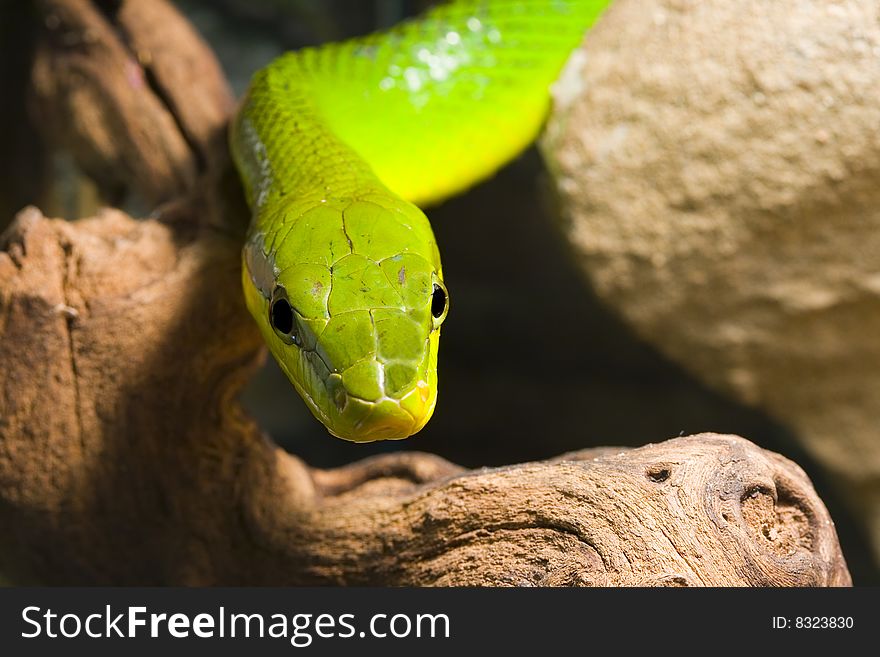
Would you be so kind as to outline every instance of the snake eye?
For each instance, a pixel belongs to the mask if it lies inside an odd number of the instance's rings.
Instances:
[[[278,287],[273,295],[273,299],[270,305],[269,314],[270,324],[281,339],[289,344],[299,344],[299,337],[296,330],[297,324],[293,309],[286,296],[283,288]]]
[[[437,320],[442,321],[448,309],[448,296],[445,287],[440,282],[434,282],[431,304],[431,315]]]

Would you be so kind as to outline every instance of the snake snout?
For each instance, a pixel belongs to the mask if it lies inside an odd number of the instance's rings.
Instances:
[[[420,379],[414,380],[410,390],[399,398],[394,398],[383,394],[379,399],[370,401],[359,396],[344,384],[342,377],[332,377],[330,393],[337,416],[332,434],[344,439],[359,442],[368,442],[380,440],[395,440],[407,438],[421,429],[431,416],[436,400],[435,390],[426,380]]]

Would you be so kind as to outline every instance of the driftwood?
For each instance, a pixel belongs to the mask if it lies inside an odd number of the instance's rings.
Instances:
[[[400,452],[328,471],[314,469],[275,446],[242,411],[235,397],[265,353],[239,293],[239,228],[218,213],[224,158],[215,130],[197,126],[228,111],[225,91],[198,114],[184,117],[172,100],[187,71],[218,71],[209,50],[193,47],[191,30],[168,29],[165,62],[150,74],[158,110],[132,117],[126,81],[109,66],[93,67],[90,53],[113,61],[149,37],[137,26],[154,24],[146,17],[120,28],[121,16],[134,5],[148,6],[176,25],[183,20],[162,3],[124,3],[110,16],[83,0],[43,4],[51,31],[76,35],[95,22],[88,52],[76,50],[77,66],[63,64],[70,38],[43,41],[34,71],[36,91],[39,117],[51,117],[62,106],[67,114],[63,135],[53,122],[54,143],[66,145],[106,191],[132,190],[149,199],[178,198],[149,220],[136,221],[116,209],[77,223],[46,219],[33,207],[22,212],[0,243],[0,568],[16,581],[49,583],[615,585],[846,585],[851,583],[829,514],[798,465],[734,436],[702,434],[628,451],[608,448],[581,451],[552,461],[470,472],[430,454]],[[93,76],[90,96],[72,100],[81,89],[68,76]],[[190,54],[175,71],[174,49]],[[152,135],[151,139],[125,141],[128,134]],[[226,89],[218,72],[210,86]],[[143,129],[131,130],[130,120],[145,122]],[[100,141],[95,121],[109,131]],[[105,40],[124,44],[123,50],[109,48]],[[144,58],[126,60],[143,68]]]
[[[190,25],[168,3],[92,2],[88,0],[40,0],[44,25],[34,58],[31,86],[35,123],[45,134],[47,141],[72,151],[82,169],[94,179],[108,198],[119,198],[124,191],[135,190],[153,205],[191,191],[207,168],[224,161],[225,124],[234,101],[214,57]]]

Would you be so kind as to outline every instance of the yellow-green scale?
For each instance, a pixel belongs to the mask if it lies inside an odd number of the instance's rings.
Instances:
[[[317,416],[334,434],[357,441],[404,437],[424,426],[436,402],[436,361],[440,326],[447,306],[438,250],[428,220],[414,204],[438,201],[489,175],[529,144],[541,128],[549,103],[549,86],[607,0],[458,0],[384,33],[285,55],[257,74],[232,126],[231,146],[254,214],[244,255],[244,286],[248,304],[277,360]],[[272,325],[273,309],[280,289],[294,316],[295,334],[285,335]]]

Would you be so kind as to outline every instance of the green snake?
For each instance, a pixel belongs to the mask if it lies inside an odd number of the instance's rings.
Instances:
[[[438,248],[428,219],[417,206],[440,201],[490,175],[536,139],[550,106],[550,88],[568,58],[609,0],[456,0],[382,33],[285,54],[255,74],[231,126],[231,149],[253,214],[242,254],[244,298],[270,350],[313,414],[337,437],[358,442],[405,438],[420,430],[431,417],[437,400],[439,332],[449,307]]]

